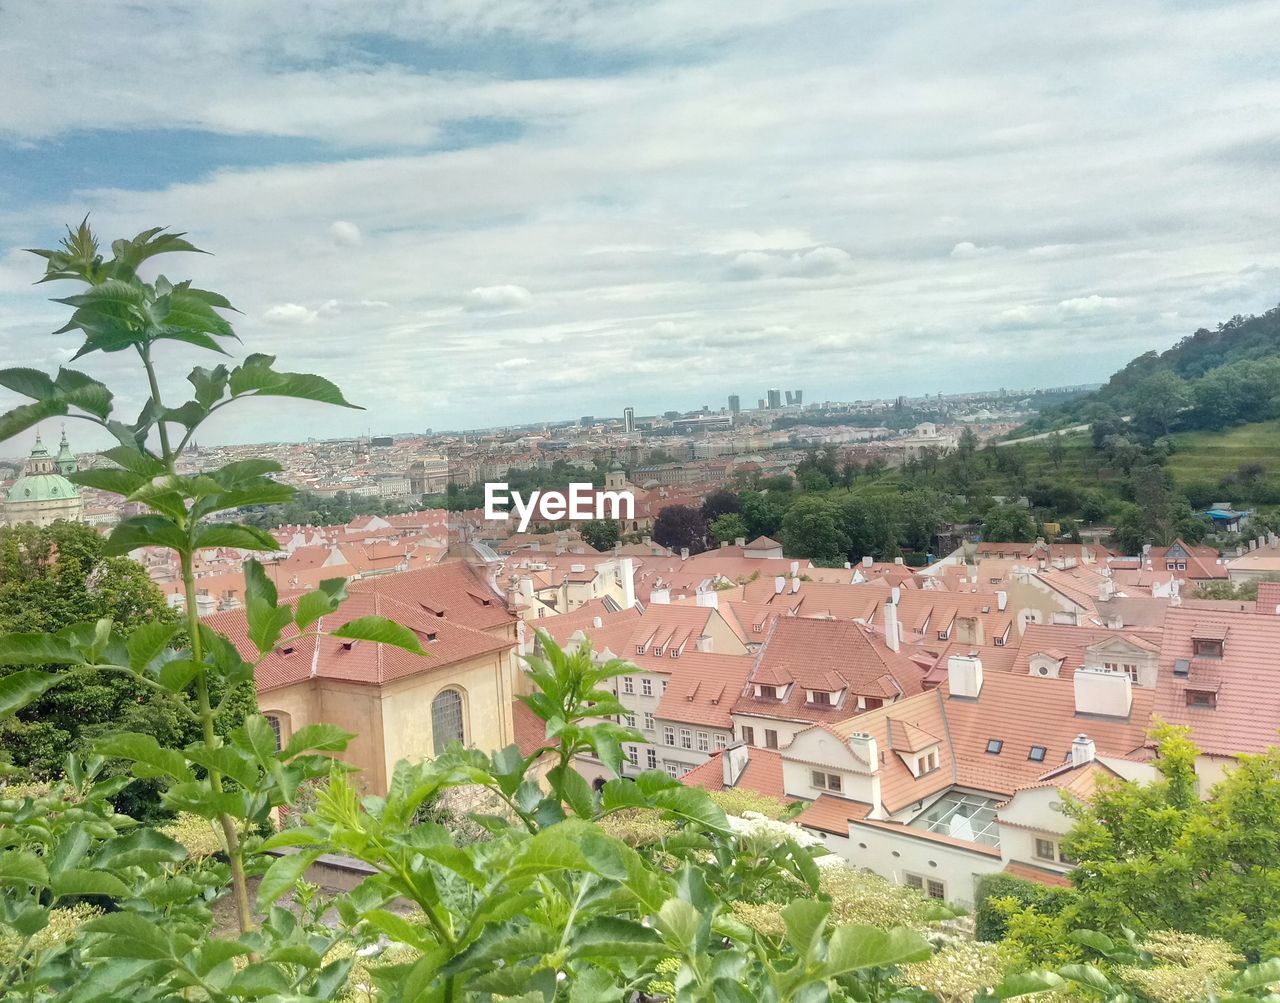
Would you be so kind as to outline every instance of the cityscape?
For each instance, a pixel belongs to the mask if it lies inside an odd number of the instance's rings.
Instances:
[[[1020,998],[1178,1003],[1280,999],[1280,277],[1274,3],[952,7],[944,4],[518,3],[512,0],[159,6],[46,4],[0,11],[0,347],[0,1003],[871,1003],[993,1003]]]

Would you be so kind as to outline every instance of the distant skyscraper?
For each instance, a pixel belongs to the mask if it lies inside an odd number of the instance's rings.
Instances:
[[[803,390],[799,389],[794,391],[794,402],[796,406],[802,406],[803,402]]]
[[[764,398],[758,399],[758,410],[765,410],[767,405],[766,406],[766,401]]]
[[[792,406],[794,402],[793,390],[785,390],[785,397],[787,406]]]
[[[781,391],[775,388],[771,388],[767,390],[768,400],[768,409],[777,409],[781,407]]]
[[[728,396],[728,405],[729,409],[732,414],[737,414],[741,412],[740,398],[737,394]]]
[[[633,407],[625,407],[623,413],[624,433],[632,433],[635,429],[635,415]]]

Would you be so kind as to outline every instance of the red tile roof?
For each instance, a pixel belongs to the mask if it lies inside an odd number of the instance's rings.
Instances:
[[[1053,887],[1071,887],[1072,883],[1069,877],[1063,874],[1027,864],[1011,861],[1004,869],[1004,873],[1025,880]]]
[[[674,661],[670,678],[656,710],[656,718],[732,730],[732,709],[741,692],[752,667],[753,659],[747,655],[725,655],[691,652]]]
[[[750,790],[783,800],[792,800],[785,795],[781,755],[775,750],[754,747],[749,750],[748,763],[734,787]],[[722,751],[711,754],[708,760],[683,776],[681,782],[690,786],[696,786],[709,791],[718,791],[726,789],[723,779]]]
[[[1277,743],[1280,726],[1280,670],[1275,657],[1280,648],[1280,615],[1172,607],[1166,613],[1164,641],[1161,650],[1155,711],[1163,721],[1191,727],[1193,740],[1205,753],[1224,756],[1260,752]],[[1198,658],[1193,650],[1192,637],[1223,637],[1222,659]],[[1215,708],[1187,707],[1187,690],[1216,692]],[[1174,675],[1175,662],[1186,660],[1189,675]]]
[[[846,837],[849,833],[849,821],[865,819],[870,810],[870,805],[827,794],[821,794],[798,815],[793,820],[796,824]],[[753,756],[756,750],[752,750]]]
[[[515,623],[516,617],[507,607],[505,599],[492,589],[476,570],[464,562],[456,561],[416,570],[355,581],[348,586],[351,593],[377,593],[428,613],[445,618],[458,625],[480,630],[487,630]]]

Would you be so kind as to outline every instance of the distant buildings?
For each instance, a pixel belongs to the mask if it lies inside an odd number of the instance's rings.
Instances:
[[[728,406],[730,413],[735,415],[739,414],[741,410],[740,398],[737,394],[728,396]]]
[[[767,405],[770,410],[780,409],[781,405],[781,390],[774,388],[770,388],[767,392]]]
[[[624,433],[629,434],[635,432],[635,412],[633,407],[625,407],[623,413],[623,417]]]

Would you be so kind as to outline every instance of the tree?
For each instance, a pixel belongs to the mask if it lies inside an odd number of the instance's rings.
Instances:
[[[1194,765],[1199,753],[1186,728],[1163,725],[1152,731],[1159,753],[1155,763],[1161,779],[1147,786],[1133,782],[1103,785],[1088,804],[1074,803],[1067,808],[1077,822],[1062,848],[1079,866],[1071,875],[1080,895],[1077,918],[1082,925],[1119,934],[1122,925],[1145,931],[1168,929],[1223,938],[1254,960],[1280,953],[1280,874],[1274,866],[1275,847],[1280,844],[1280,749],[1239,757],[1237,763],[1202,801]]]
[[[723,489],[719,489],[706,496],[701,507],[701,513],[705,522],[710,525],[721,516],[730,513],[737,513],[741,511],[742,505],[739,495]]]
[[[1020,506],[1010,505],[997,505],[988,511],[982,527],[983,540],[998,542],[1033,542],[1037,537],[1036,527],[1028,510]]]
[[[751,538],[762,536],[772,537],[779,533],[783,519],[790,501],[789,495],[780,496],[772,492],[766,493],[752,491],[742,494],[742,507],[741,514],[748,528],[745,535]]]
[[[1098,490],[1089,490],[1082,494],[1080,502],[1080,513],[1083,520],[1088,524],[1100,523],[1107,516],[1107,504],[1106,497]]]
[[[841,526],[840,512],[836,505],[824,497],[806,496],[798,499],[788,510],[782,522],[782,542],[787,553],[792,556],[806,557],[819,564],[835,566],[845,562],[849,541]]]
[[[926,488],[905,493],[902,497],[899,512],[899,532],[901,543],[908,548],[921,551],[932,551],[935,537],[944,520],[944,500],[938,492]]]
[[[710,527],[710,532],[716,543],[732,543],[738,539],[746,539],[749,532],[747,524],[742,516],[737,513],[726,513],[715,520]]]
[[[104,538],[88,525],[60,521],[42,529],[28,524],[0,529],[0,631],[57,631],[79,622],[111,618],[125,637],[144,622],[177,623],[178,618],[140,565],[126,557],[104,557]],[[150,735],[162,742],[173,742],[189,734],[182,715],[184,694],[155,694],[130,676],[106,671],[85,670],[75,673],[66,684],[50,690],[0,726],[0,745],[10,754],[12,763],[38,779],[57,774],[68,752],[86,756],[105,730],[113,727]],[[157,783],[138,779],[116,799],[120,808],[137,817],[150,818],[160,814]],[[16,667],[0,667],[0,677],[20,670]]]
[[[868,555],[880,559],[891,559],[898,554],[899,523],[891,503],[880,497],[860,497],[855,495],[841,500],[839,504],[841,527],[847,539],[848,558],[854,562]]]
[[[676,504],[665,507],[660,511],[653,528],[653,540],[675,552],[679,552],[687,548],[691,554],[698,554],[707,549],[707,526],[699,510],[689,506]]]
[[[1054,434],[1049,437],[1047,449],[1049,458],[1056,471],[1060,469],[1065,455],[1065,449],[1062,442],[1061,434]]]
[[[583,540],[596,550],[602,553],[611,550],[620,539],[621,531],[619,523],[615,520],[607,519],[587,521],[579,525],[578,530]]]
[[[1190,404],[1191,398],[1187,383],[1172,372],[1164,371],[1150,376],[1135,387],[1131,395],[1133,426],[1154,439],[1168,434],[1181,411]]]
[[[957,452],[960,456],[968,458],[972,457],[976,452],[979,444],[978,437],[971,427],[966,426],[962,431],[957,443]]]

